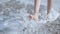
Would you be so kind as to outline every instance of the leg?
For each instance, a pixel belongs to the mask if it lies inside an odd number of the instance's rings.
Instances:
[[[34,12],[35,12],[33,16],[31,15],[30,17],[33,19],[38,20],[38,15],[40,4],[40,0],[35,0],[34,5]]]
[[[48,17],[51,11],[52,5],[52,0],[48,0],[48,6],[47,13],[47,17]]]

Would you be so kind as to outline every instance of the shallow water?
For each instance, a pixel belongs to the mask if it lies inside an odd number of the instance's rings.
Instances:
[[[34,6],[32,5],[33,4],[33,1],[32,0],[25,0],[24,1],[22,0],[20,2],[17,2],[14,0],[14,1],[7,1],[7,2],[4,2],[0,4],[0,6],[1,8],[0,9],[2,10],[0,11],[0,34],[48,34],[49,33],[49,34],[60,34],[59,32],[60,32],[60,23],[59,22],[60,22],[60,18],[57,19],[58,19],[50,23],[50,22],[47,22],[47,23],[36,23],[34,20],[28,20],[27,18],[29,17],[25,17],[28,16],[29,14],[32,14],[33,12],[31,13],[30,11],[32,11],[33,10]],[[58,11],[59,12],[60,10],[58,8],[60,8],[59,6],[59,3],[58,3],[60,0],[54,0],[54,6],[53,6],[56,9],[56,11]],[[45,0],[42,0],[42,3],[41,4],[42,6],[41,6],[41,10],[39,11],[46,10],[47,7],[46,7],[46,1]],[[26,4],[21,2],[26,2]],[[1,0],[1,2],[5,0]],[[31,2],[30,4],[29,1]],[[55,4],[55,2],[57,3]],[[58,7],[57,9],[56,7]],[[21,11],[23,11],[22,13]],[[56,5],[56,4],[58,4]],[[42,8],[42,7],[44,7]],[[19,0],[18,0],[19,1]],[[27,2],[26,2],[27,1]],[[31,3],[32,3],[32,4]],[[44,5],[45,4],[45,5]],[[26,11],[27,10],[27,11]]]

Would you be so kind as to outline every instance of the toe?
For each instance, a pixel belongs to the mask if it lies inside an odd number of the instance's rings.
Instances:
[[[28,16],[30,17],[28,18],[33,19],[33,16],[31,15]]]

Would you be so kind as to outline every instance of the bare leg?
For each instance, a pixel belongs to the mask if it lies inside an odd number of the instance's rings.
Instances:
[[[52,5],[52,0],[48,0],[48,5],[47,14],[47,18],[49,16],[51,11]]]
[[[29,16],[33,19],[38,20],[38,16],[40,4],[40,0],[35,0],[34,5],[34,13],[35,11],[34,15]]]

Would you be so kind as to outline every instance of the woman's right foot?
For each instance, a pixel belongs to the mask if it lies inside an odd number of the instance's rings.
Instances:
[[[29,15],[30,20],[31,19],[38,20],[38,15]]]

